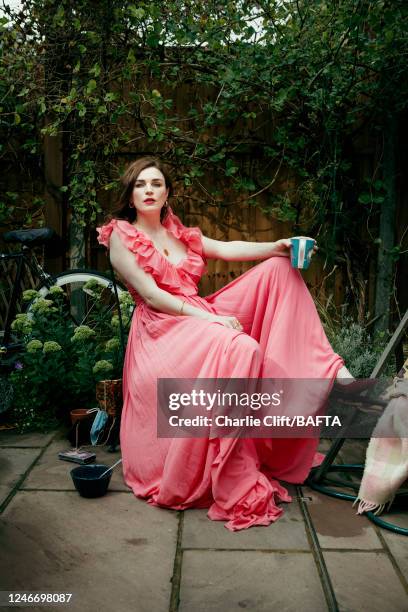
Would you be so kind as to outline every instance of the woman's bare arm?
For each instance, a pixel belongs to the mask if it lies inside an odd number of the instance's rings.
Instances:
[[[144,271],[137,263],[135,256],[125,247],[114,229],[110,238],[110,258],[113,266],[124,280],[135,289],[142,298],[153,308],[167,314],[179,315],[183,302],[182,298],[178,298],[158,287],[152,276]],[[185,303],[182,314],[185,315],[195,316],[203,319],[214,320],[213,314]]]
[[[207,258],[214,259],[220,259],[228,261],[248,261],[264,259],[274,256],[289,256],[290,239],[282,239],[275,242],[258,242],[236,241],[222,241],[216,240],[203,236],[202,239],[204,253]]]

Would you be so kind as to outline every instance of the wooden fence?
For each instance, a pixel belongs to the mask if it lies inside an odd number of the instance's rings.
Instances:
[[[221,220],[212,214],[211,203],[203,201],[203,194],[188,191],[180,184],[176,184],[175,195],[172,200],[171,205],[184,223],[189,226],[199,225],[205,235],[219,240],[241,240],[268,241],[292,235],[292,225],[267,218],[258,207],[250,206],[229,192],[225,184],[225,201],[233,201],[233,227],[226,227]],[[69,226],[69,214],[64,202],[64,196],[59,190],[63,183],[65,160],[62,137],[48,137],[44,138],[44,162],[43,193],[38,193],[45,201],[44,221],[61,235],[67,235]],[[324,262],[316,256],[310,269],[303,275],[314,297],[323,305],[332,303],[337,307],[344,303],[348,281],[347,265],[329,270],[324,268]],[[201,280],[200,295],[208,295],[246,271],[257,262],[237,262],[209,261],[208,274]],[[401,154],[399,158],[397,232],[397,240],[407,238],[405,230],[408,224],[408,179],[402,170],[407,161],[407,152],[402,143],[407,140],[401,136]],[[355,145],[353,162],[356,167],[355,176],[361,178],[370,175],[377,153],[371,140],[363,137]],[[95,228],[88,228],[85,234],[87,266],[101,270],[107,270],[105,250],[97,244]],[[187,115],[188,104],[192,97],[209,97],[211,92],[197,91],[194,83],[181,85],[176,93],[163,91],[163,95],[174,97],[174,109],[180,116]],[[360,307],[373,312],[376,274],[376,261],[373,257],[368,266],[369,272],[368,283],[360,288],[364,294]],[[405,254],[398,263],[395,291],[399,302],[406,308],[408,304],[408,285],[404,281],[404,268],[408,259]],[[160,154],[160,150],[154,151],[149,143],[140,139],[138,150],[124,149],[112,162],[118,166],[124,161],[129,161],[143,154]],[[69,266],[69,253],[63,258],[46,260],[46,268],[53,273]],[[114,195],[108,191],[99,194],[100,201],[105,212],[109,212],[114,206]],[[288,176],[282,170],[277,178],[274,188],[276,193],[285,192]],[[3,187],[7,187],[8,182],[21,183],[18,170],[14,168],[10,175],[2,179]],[[217,186],[219,190],[223,185],[222,178],[208,176],[202,178],[207,186]],[[242,159],[238,161],[255,171],[256,165],[264,163],[263,159]],[[268,139],[273,140],[273,123],[271,119],[266,125]],[[0,289],[0,298],[2,313],[6,303],[6,292]],[[408,134],[408,121],[406,117],[401,124],[401,134]],[[9,288],[13,274],[5,275],[5,286]],[[261,194],[256,202],[261,205],[266,203],[265,194]],[[266,117],[259,116],[256,121],[265,122]],[[239,130],[242,126],[238,123],[234,129]],[[158,84],[151,82],[151,88]],[[366,228],[361,228],[362,236]]]

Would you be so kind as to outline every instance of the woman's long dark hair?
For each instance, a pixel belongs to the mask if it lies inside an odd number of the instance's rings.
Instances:
[[[124,219],[132,223],[137,219],[137,211],[135,207],[129,206],[131,199],[135,183],[140,173],[145,169],[151,167],[157,168],[164,176],[166,188],[169,188],[169,197],[172,195],[173,189],[171,180],[165,167],[160,160],[152,157],[143,157],[131,163],[127,168],[121,178],[122,189],[117,204],[117,209],[111,214],[109,218]],[[166,216],[167,212],[167,207],[163,205],[160,215],[160,221],[162,222]]]

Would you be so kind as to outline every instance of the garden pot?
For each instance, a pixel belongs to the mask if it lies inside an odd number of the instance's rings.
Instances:
[[[109,469],[109,466],[101,464],[93,464],[91,465],[87,465],[79,466],[71,470],[71,476],[76,489],[82,497],[93,498],[102,496],[106,494],[113,471],[109,471],[106,475],[101,478],[100,477],[105,471]]]
[[[92,412],[90,413],[88,408],[77,408],[79,409],[74,409],[70,411],[70,416],[72,425],[75,425],[76,422],[81,421],[88,418],[90,419],[94,417],[96,413]]]
[[[70,417],[72,425],[68,432],[67,437],[73,447],[77,448],[78,446],[90,444],[90,432],[94,418],[96,413],[96,409],[78,408],[80,409],[74,409],[70,411]]]
[[[120,416],[123,402],[122,391],[122,379],[116,379],[114,380],[105,380],[99,381],[96,385],[96,399],[101,410],[105,410],[109,416],[113,417]]]

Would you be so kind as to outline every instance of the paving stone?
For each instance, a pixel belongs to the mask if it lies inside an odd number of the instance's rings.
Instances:
[[[408,583],[408,537],[403,535],[397,534],[385,529],[381,529],[381,533],[385,540],[400,570]],[[408,512],[403,514],[386,514],[381,516],[384,520],[388,520],[408,530]]]
[[[0,448],[0,504],[4,501],[23,474],[25,473],[41,452],[41,449],[15,448]]]
[[[408,610],[408,596],[397,575],[389,559],[385,553],[369,552],[346,552],[325,551],[324,556],[339,606],[340,612],[351,612],[364,610],[372,612],[402,612]]]
[[[66,608],[73,612],[88,610],[109,611],[168,612],[178,525],[177,512],[153,507],[124,493],[109,493],[102,498],[86,499],[69,492],[22,491],[17,493],[0,520],[0,546],[3,561],[0,571],[3,590],[26,590],[73,593],[72,603]],[[35,609],[51,610],[44,606]]]
[[[269,612],[273,610],[287,612],[302,610],[306,612],[320,612],[327,611],[327,607],[316,567],[311,553],[287,553],[244,551],[195,551],[184,551],[182,563],[182,575],[179,612],[229,612],[240,611],[247,608],[259,612]]]
[[[44,433],[32,433],[20,434],[15,431],[17,430],[2,430],[0,433],[0,447],[8,447],[12,446],[24,448],[31,447],[38,447],[42,448],[47,445],[54,436],[55,436],[56,432]]]
[[[307,487],[302,487],[304,495],[312,499],[306,504],[319,539],[320,547],[328,549],[382,549],[382,545],[376,534],[375,529],[366,517],[356,514],[356,507],[352,507],[352,502],[334,498],[319,493]]]
[[[310,546],[307,539],[305,527],[298,502],[294,500],[289,504],[282,504],[285,513],[274,523],[268,526],[256,526],[249,529],[236,532],[232,532],[226,529],[223,521],[211,521],[207,516],[207,510],[189,510],[184,513],[184,521],[182,543],[183,548],[205,548],[277,550],[309,550]]]
[[[60,460],[58,457],[58,452],[69,449],[69,444],[65,438],[54,440],[44,453],[40,460],[24,483],[22,489],[74,490],[74,486],[70,475],[70,471],[79,464]],[[95,452],[97,460],[93,463],[101,463],[109,466],[114,464],[120,457],[120,453],[109,453],[107,446],[96,447],[88,446],[83,448],[88,451]],[[123,479],[122,468],[121,463],[113,471],[108,490],[113,491],[117,490],[130,492]]]

